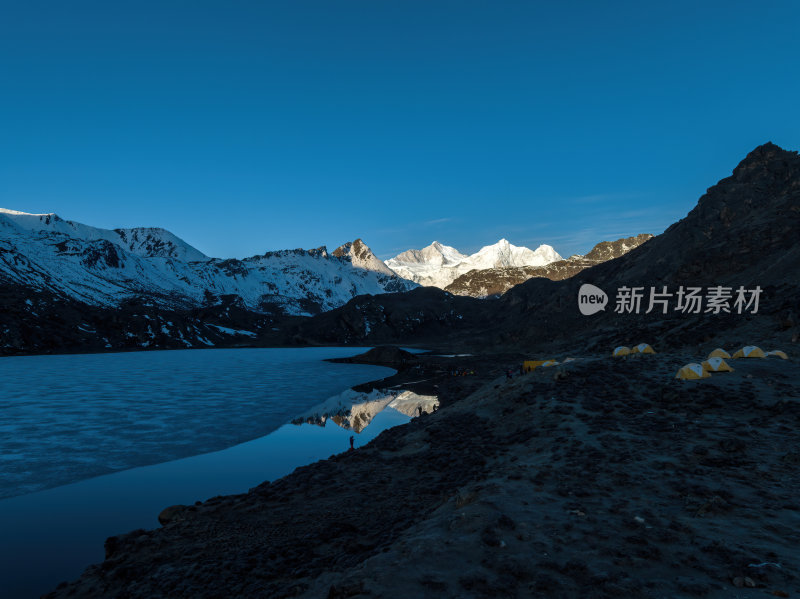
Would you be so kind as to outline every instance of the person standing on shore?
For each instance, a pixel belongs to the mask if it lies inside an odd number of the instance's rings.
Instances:
[[[351,435],[349,438],[350,446],[350,450],[353,450],[354,448],[354,436]]]

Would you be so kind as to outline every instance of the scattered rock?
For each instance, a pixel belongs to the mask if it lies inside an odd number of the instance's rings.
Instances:
[[[732,582],[735,587],[740,588],[756,588],[756,583],[752,578],[748,577],[743,577],[739,576],[734,578]]]
[[[188,507],[184,505],[173,505],[162,510],[158,516],[158,520],[161,525],[164,526],[171,522],[184,519]]]

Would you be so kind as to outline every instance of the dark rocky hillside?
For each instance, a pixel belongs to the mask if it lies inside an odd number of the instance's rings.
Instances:
[[[224,296],[208,306],[189,309],[167,309],[157,306],[148,298],[136,298],[125,301],[117,308],[91,306],[73,299],[19,285],[0,285],[0,300],[4,309],[0,312],[0,355],[53,353],[122,351],[146,349],[175,349],[248,346],[260,344],[259,339],[265,336],[276,335],[274,317],[249,310],[237,296]]]
[[[481,317],[484,313],[483,301],[472,298],[456,296],[434,287],[421,287],[406,293],[387,294],[380,296],[358,296],[341,308],[310,319],[296,320],[289,326],[286,341],[296,344],[357,344],[367,340],[372,344],[391,343],[399,339],[414,344],[428,344],[451,340],[454,332],[463,334],[471,330],[476,332],[484,330]]]
[[[800,156],[769,143],[755,149],[736,168],[731,175],[710,188],[690,213],[663,233],[621,258],[594,267],[571,279],[555,285],[533,280],[516,287],[499,300],[498,314],[505,317],[503,341],[524,344],[542,338],[566,339],[575,334],[613,343],[630,344],[648,339],[677,346],[717,340],[735,344],[774,334],[787,343],[797,340],[798,329],[800,272]],[[758,313],[736,314],[731,303],[731,313],[686,314],[675,310],[676,298],[672,298],[666,316],[658,308],[649,314],[620,314],[613,312],[616,291],[623,286],[650,288],[676,293],[679,287],[699,286],[706,292],[709,287],[723,286],[749,289],[762,288]],[[578,290],[583,283],[592,283],[608,293],[610,303],[606,311],[590,317],[583,316],[576,308]],[[516,331],[511,330],[510,323],[520,319],[537,321]],[[647,308],[647,296],[642,303],[642,312]]]

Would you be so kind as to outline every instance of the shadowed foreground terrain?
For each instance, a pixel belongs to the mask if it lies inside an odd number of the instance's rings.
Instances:
[[[241,495],[217,498],[172,512],[170,521],[158,531],[137,531],[106,541],[106,562],[89,568],[79,581],[62,585],[48,597],[733,597],[796,596],[800,591],[800,454],[796,427],[800,416],[800,369],[795,359],[747,359],[731,361],[736,371],[685,383],[672,378],[678,366],[701,357],[683,353],[615,359],[596,356],[509,379],[501,376],[437,411],[385,432],[367,446],[296,470],[294,474]]]

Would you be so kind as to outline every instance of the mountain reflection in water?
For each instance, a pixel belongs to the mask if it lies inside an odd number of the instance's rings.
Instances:
[[[370,394],[348,390],[321,403],[293,420],[292,424],[313,424],[324,427],[328,420],[345,429],[360,433],[370,424],[375,416],[387,408],[391,408],[410,417],[416,416],[421,412],[430,413],[438,409],[439,402],[437,396],[419,395],[410,391],[398,391],[392,392],[373,390]]]

